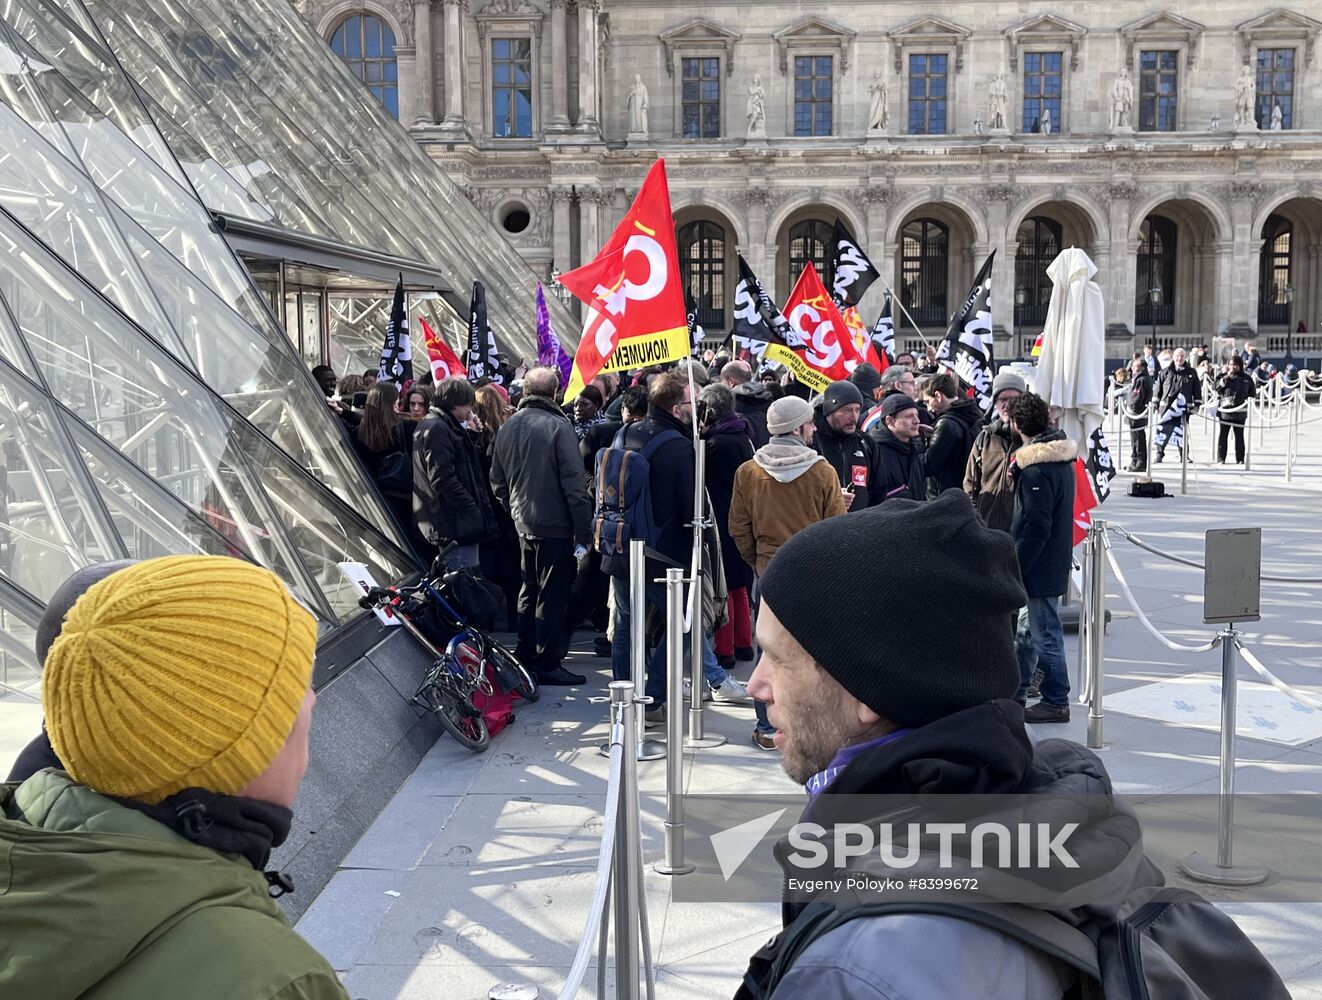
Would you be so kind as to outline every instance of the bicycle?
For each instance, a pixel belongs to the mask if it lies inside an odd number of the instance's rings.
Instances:
[[[518,695],[530,704],[541,697],[538,682],[513,653],[472,622],[455,594],[467,570],[445,571],[444,559],[454,544],[444,547],[433,564],[429,575],[413,586],[373,587],[358,601],[367,610],[385,609],[392,613],[434,659],[410,703],[437,714],[446,730],[461,744],[478,753],[489,747],[490,736],[481,710],[473,701],[479,691],[489,696],[495,691],[489,676],[494,676],[504,691]],[[431,632],[439,628],[451,634],[442,647]]]

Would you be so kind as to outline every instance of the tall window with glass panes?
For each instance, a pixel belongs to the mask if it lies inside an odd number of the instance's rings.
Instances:
[[[720,60],[714,57],[682,58],[681,133],[683,139],[714,139],[720,136]]]
[[[493,137],[500,138],[531,137],[533,133],[531,40],[527,37],[517,38],[495,38],[491,40],[492,90],[492,115]]]
[[[1063,54],[1058,52],[1026,52],[1023,56],[1023,84],[1022,129],[1026,132],[1045,132],[1048,124],[1051,132],[1060,132],[1062,122],[1061,113],[1062,108]]]

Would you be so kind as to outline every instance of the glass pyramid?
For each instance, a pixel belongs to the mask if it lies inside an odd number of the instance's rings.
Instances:
[[[312,33],[285,0],[200,0],[0,0],[0,691],[29,690],[36,679],[31,633],[45,600],[72,569],[90,562],[185,552],[224,554],[256,561],[277,573],[314,609],[326,629],[357,613],[356,594],[337,570],[339,561],[361,561],[381,581],[400,579],[417,567],[298,354],[213,222],[213,211],[429,263],[459,290],[481,275],[489,285],[493,325],[502,324],[515,351],[530,348],[534,276],[504,241]],[[553,301],[562,330],[574,321]]]

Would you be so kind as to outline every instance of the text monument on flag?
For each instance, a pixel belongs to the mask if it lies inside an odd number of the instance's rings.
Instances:
[[[565,400],[572,400],[599,372],[623,370],[687,358],[691,348],[664,162],[655,162],[627,214],[594,260],[561,276],[560,283],[588,306]]]

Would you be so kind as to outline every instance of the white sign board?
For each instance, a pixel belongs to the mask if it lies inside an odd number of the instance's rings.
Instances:
[[[347,580],[360,589],[365,595],[372,588],[379,586],[365,565],[357,562],[346,561],[338,563],[339,568]],[[389,608],[375,608],[374,613],[384,626],[397,626],[401,624],[399,620]]]

